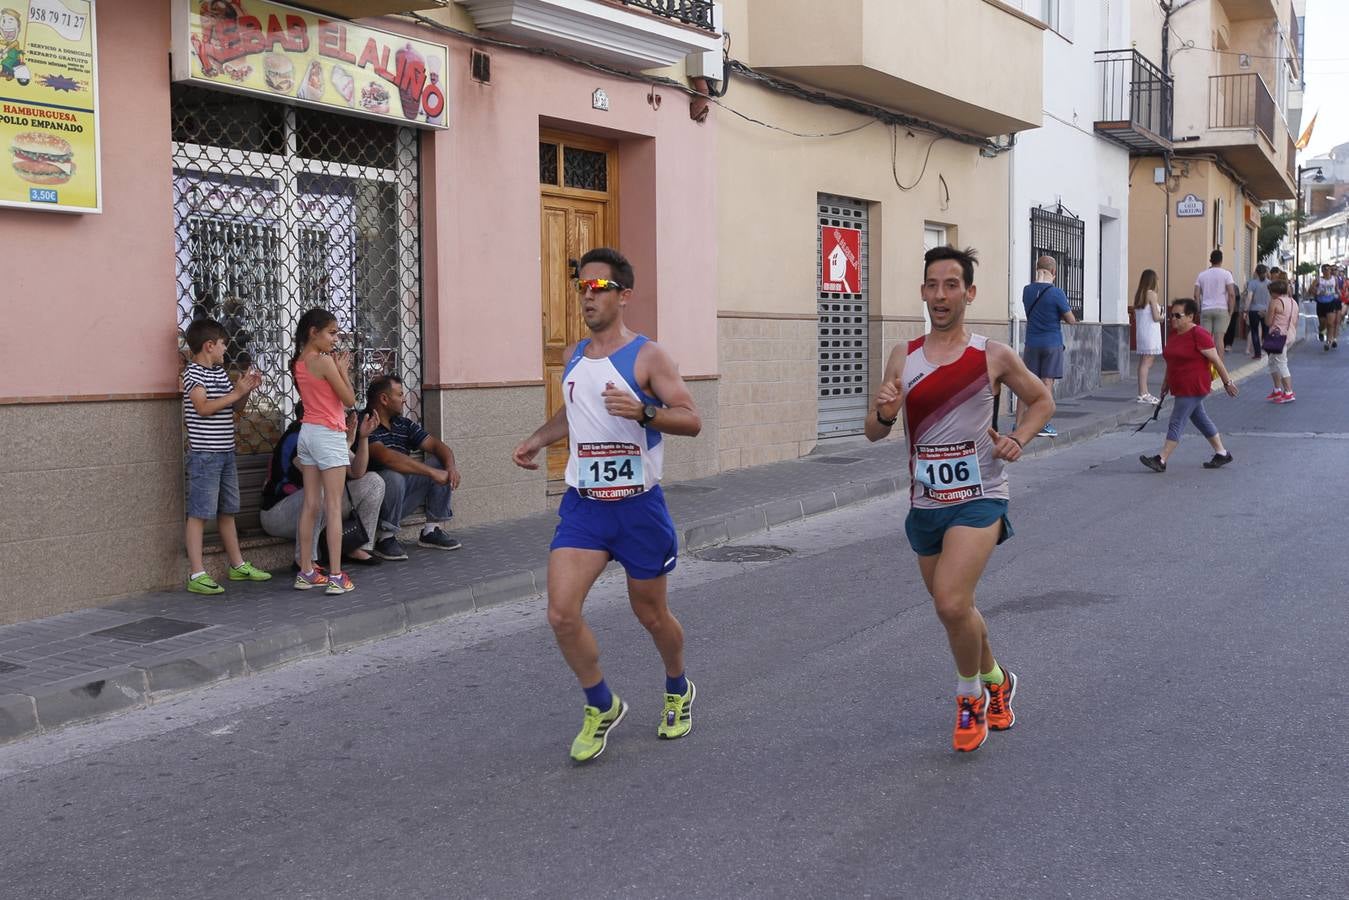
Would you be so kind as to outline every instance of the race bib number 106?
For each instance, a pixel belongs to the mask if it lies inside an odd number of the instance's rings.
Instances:
[[[960,502],[982,496],[982,481],[975,441],[966,441],[957,443],[934,445],[919,445],[915,446],[914,471],[914,480],[923,486],[924,496],[938,502]]]

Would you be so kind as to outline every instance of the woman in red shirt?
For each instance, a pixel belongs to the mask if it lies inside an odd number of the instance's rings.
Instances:
[[[1167,366],[1162,388],[1173,396],[1173,407],[1163,448],[1158,456],[1140,456],[1140,462],[1153,471],[1164,472],[1169,458],[1177,446],[1187,417],[1206,438],[1214,450],[1214,457],[1202,464],[1206,468],[1216,469],[1230,463],[1234,457],[1224,447],[1216,426],[1204,409],[1204,397],[1210,392],[1212,375],[1210,364],[1216,369],[1228,396],[1237,397],[1238,391],[1216,349],[1212,334],[1197,324],[1198,309],[1194,299],[1185,298],[1173,301],[1168,315],[1174,329],[1164,347],[1163,356]]]

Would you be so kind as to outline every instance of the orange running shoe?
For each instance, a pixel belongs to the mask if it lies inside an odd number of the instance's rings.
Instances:
[[[969,752],[979,749],[987,739],[989,731],[986,719],[986,711],[989,699],[989,692],[986,686],[979,697],[957,696],[958,713],[953,736],[953,746],[956,751]]]
[[[1011,707],[1011,703],[1017,688],[1017,678],[1012,671],[1004,667],[1004,681],[1000,684],[985,683],[989,695],[987,717],[988,727],[992,730],[1002,731],[1010,729],[1015,724],[1015,714]]]

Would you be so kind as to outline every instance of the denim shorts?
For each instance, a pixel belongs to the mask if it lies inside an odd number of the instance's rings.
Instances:
[[[187,517],[196,519],[209,520],[221,515],[236,515],[241,507],[235,453],[231,451],[222,452],[194,451],[189,450],[186,461],[186,469],[188,486]]]
[[[921,557],[941,554],[944,535],[949,528],[959,526],[983,528],[1001,521],[1001,532],[997,543],[1001,544],[1015,534],[1007,514],[1008,501],[984,498],[969,501],[941,509],[911,508],[905,522],[905,532],[913,551]]]
[[[1054,347],[1025,347],[1023,353],[1023,359],[1029,370],[1038,378],[1053,378],[1058,379],[1064,377],[1064,349],[1061,345]]]
[[[338,431],[319,425],[302,423],[299,434],[296,457],[298,464],[317,466],[321,471],[350,465],[349,447],[347,443],[345,431]]]

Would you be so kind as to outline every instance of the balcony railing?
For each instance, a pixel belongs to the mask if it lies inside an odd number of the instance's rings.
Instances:
[[[1135,50],[1098,51],[1096,57],[1100,96],[1100,106],[1096,124],[1098,132],[1134,150],[1146,152],[1170,148],[1172,138],[1173,106],[1173,81],[1154,64]]]
[[[713,20],[713,0],[618,0],[624,5],[641,9],[657,15],[675,20],[708,31],[715,31]]]
[[[1229,129],[1258,128],[1268,141],[1273,142],[1276,108],[1275,103],[1266,85],[1258,73],[1210,76],[1209,113],[1208,128],[1213,129]]]
[[[1297,149],[1295,139],[1291,133],[1288,138],[1287,145],[1286,172],[1290,181],[1294,183],[1295,190],[1299,187],[1295,184],[1296,176],[1297,160],[1296,162]]]

